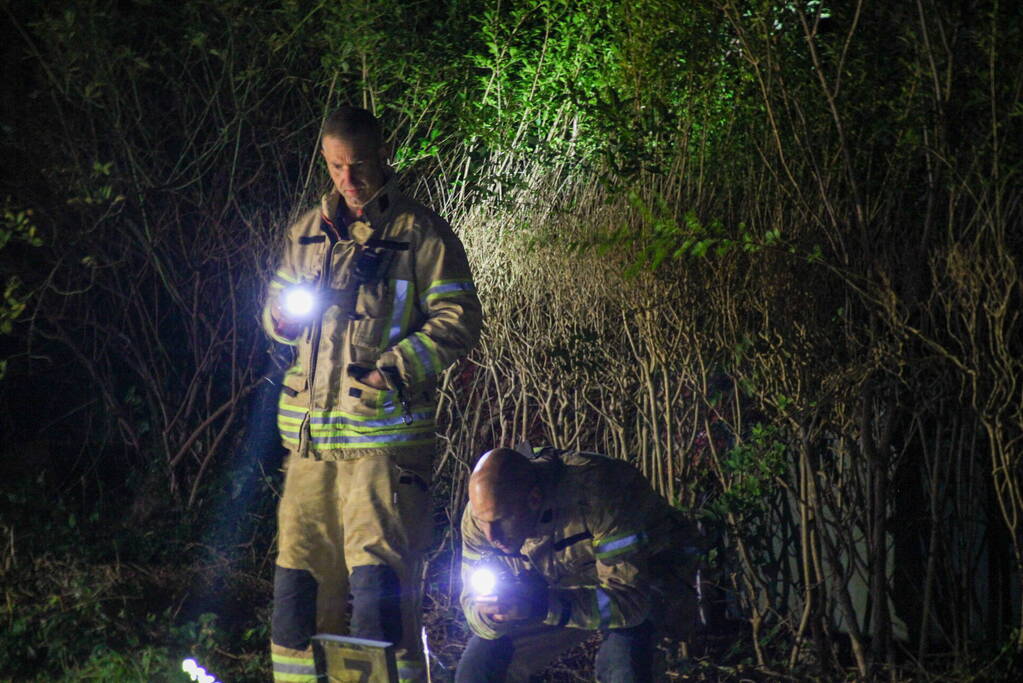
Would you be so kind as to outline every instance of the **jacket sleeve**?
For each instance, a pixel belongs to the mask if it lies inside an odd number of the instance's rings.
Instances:
[[[425,315],[425,323],[383,352],[376,365],[391,379],[395,373],[403,388],[415,392],[432,389],[441,373],[450,365],[467,354],[478,341],[482,323],[481,309],[463,247],[446,223],[435,218],[436,223],[427,226],[413,256],[415,261],[414,274],[419,307]]]
[[[308,219],[308,215],[290,228],[282,258],[268,286],[261,320],[263,329],[271,339],[277,342],[293,346],[297,344],[297,337],[288,336],[273,318],[271,311],[273,305],[279,301],[281,294],[286,287],[300,282],[303,277],[297,251],[297,232],[301,230],[301,224]]]
[[[642,623],[649,615],[651,600],[651,585],[649,581],[647,543],[645,524],[647,509],[641,502],[653,495],[641,474],[622,462],[619,474],[596,483],[590,494],[591,512],[587,525],[593,535],[591,539],[598,585],[567,588],[553,588],[549,594],[548,613],[543,623],[583,629],[608,629],[632,627]]]
[[[484,556],[492,549],[472,519],[470,505],[467,504],[463,512],[461,524],[462,546],[461,568],[460,572],[461,584],[460,602],[468,624],[474,633],[485,639],[492,640],[498,638],[511,628],[510,624],[498,623],[477,611],[471,592],[470,576]]]

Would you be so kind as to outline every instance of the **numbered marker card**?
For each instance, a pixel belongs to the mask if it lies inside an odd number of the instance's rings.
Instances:
[[[393,645],[387,642],[340,636],[321,634],[313,637],[314,653],[318,680],[330,683],[398,683],[398,677]]]

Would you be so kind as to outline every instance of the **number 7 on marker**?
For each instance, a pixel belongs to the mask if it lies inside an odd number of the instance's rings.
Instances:
[[[372,670],[372,664],[370,661],[355,659],[344,658],[343,661],[344,665],[347,670],[358,672],[360,676],[357,683],[369,683]]]

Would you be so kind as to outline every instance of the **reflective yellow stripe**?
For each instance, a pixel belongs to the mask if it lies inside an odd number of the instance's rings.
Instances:
[[[426,671],[425,666],[420,660],[412,660],[398,659],[396,663],[398,671],[398,677],[399,683],[421,683],[426,680]]]
[[[465,615],[470,626],[475,633],[486,639],[495,639],[497,635],[482,619],[475,609],[471,607],[468,609],[464,610]]]
[[[304,657],[289,656],[272,652],[271,657],[273,665],[273,678],[276,683],[315,683],[316,679],[315,663],[312,656]]]
[[[626,532],[618,535],[593,540],[594,551],[598,559],[602,560],[609,559],[614,557],[631,551],[638,547],[643,541],[643,533]]]
[[[275,683],[316,683],[317,677],[315,673],[311,674],[293,674],[274,672],[274,679]]]
[[[472,281],[467,279],[457,279],[453,280],[445,280],[433,281],[423,297],[423,302],[431,302],[437,299],[461,295],[464,293],[471,293],[475,292],[475,287]]]

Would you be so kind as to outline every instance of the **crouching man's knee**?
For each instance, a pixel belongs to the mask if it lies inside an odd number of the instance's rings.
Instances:
[[[501,682],[505,680],[514,651],[514,647],[509,637],[503,637],[493,640],[484,639],[478,636],[471,636],[457,666],[456,683]]]
[[[649,620],[634,627],[609,630],[598,652],[595,663],[596,677],[600,683],[645,683],[652,680],[652,675],[654,652],[654,627]]]

